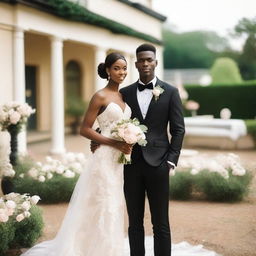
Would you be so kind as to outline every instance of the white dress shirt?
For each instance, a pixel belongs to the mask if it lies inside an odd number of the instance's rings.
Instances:
[[[152,91],[151,89],[147,89],[147,88],[142,91],[139,91],[137,88],[137,98],[142,115],[144,119],[145,119],[150,103],[153,96]],[[174,163],[169,161],[167,161],[170,166],[171,164],[170,171],[170,175],[174,175],[175,173],[175,167],[176,167]],[[152,81],[153,87],[155,87],[157,80],[157,78],[155,77],[148,83],[151,83]],[[139,83],[145,85],[140,79],[139,78]]]

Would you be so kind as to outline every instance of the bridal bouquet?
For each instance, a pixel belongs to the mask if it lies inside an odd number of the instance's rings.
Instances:
[[[147,143],[145,135],[145,132],[147,132],[147,128],[145,125],[141,125],[138,120],[135,118],[133,119],[126,119],[122,120],[116,124],[116,125],[111,131],[112,136],[116,139],[119,140],[123,141],[129,144],[135,144],[137,143],[142,146],[145,146]],[[131,162],[131,155],[121,153],[120,157],[118,158],[118,162],[121,163],[126,164],[130,164]]]

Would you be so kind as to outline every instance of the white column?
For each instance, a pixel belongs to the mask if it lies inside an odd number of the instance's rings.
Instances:
[[[17,101],[21,103],[25,103],[25,67],[24,46],[24,31],[22,28],[16,27],[15,28],[13,32],[13,97],[14,101]],[[18,151],[24,153],[27,151],[26,131],[24,130],[19,134],[18,139]]]
[[[63,67],[63,42],[61,38],[56,37],[52,37],[51,40],[51,121],[52,143],[50,152],[54,154],[60,154],[65,152],[64,139],[65,136],[64,131],[64,90]]]
[[[96,91],[102,88],[106,85],[106,80],[101,78],[98,74],[97,69],[99,64],[105,61],[106,55],[106,49],[101,47],[95,47],[95,91]]]

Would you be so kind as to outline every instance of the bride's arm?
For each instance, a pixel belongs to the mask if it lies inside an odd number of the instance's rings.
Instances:
[[[127,144],[127,143],[115,140],[104,136],[95,131],[92,127],[96,119],[100,109],[104,106],[104,99],[97,94],[95,94],[91,100],[87,111],[85,114],[80,130],[80,135],[81,135],[87,138],[100,144],[107,145],[108,145],[117,149],[126,154],[129,154],[131,151],[131,145]]]

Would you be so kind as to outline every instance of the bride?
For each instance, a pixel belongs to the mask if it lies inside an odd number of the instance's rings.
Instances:
[[[56,236],[53,240],[43,242],[38,244],[23,254],[22,256],[122,256],[129,256],[129,248],[127,247],[125,253],[124,220],[124,211],[125,209],[123,191],[123,165],[118,163],[118,159],[120,151],[126,154],[131,154],[132,146],[123,142],[112,139],[110,132],[115,122],[124,119],[129,119],[131,115],[131,109],[122,99],[122,97],[118,90],[119,84],[123,82],[127,74],[127,63],[124,57],[118,53],[110,53],[106,58],[104,63],[99,64],[98,69],[98,73],[101,78],[108,79],[106,87],[95,93],[91,100],[81,128],[81,134],[87,138],[102,144],[89,159],[86,168],[80,176],[75,188],[65,216],[61,226]],[[216,255],[210,252],[200,248],[184,244],[174,245],[173,256],[204,256]],[[92,127],[96,119],[101,129],[101,134],[97,133]],[[150,251],[148,255],[153,255],[153,247]],[[150,241],[147,237],[146,244]]]

